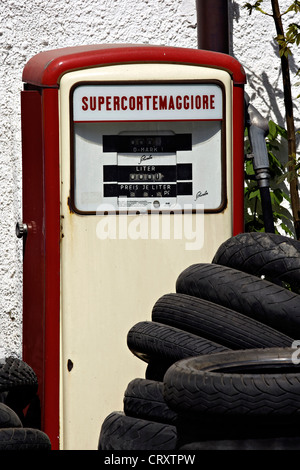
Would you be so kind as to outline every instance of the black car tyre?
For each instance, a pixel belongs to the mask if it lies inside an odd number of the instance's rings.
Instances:
[[[260,277],[264,276],[267,280],[278,284],[282,282],[287,284],[294,291],[300,293],[300,242],[291,238],[273,233],[254,232],[252,233],[243,233],[230,238],[220,245],[212,261],[213,263],[233,268]]]
[[[177,434],[176,427],[172,425],[145,420],[127,416],[122,412],[112,412],[107,416],[102,425],[99,438],[98,446],[98,450],[172,450],[176,449],[177,443]]]
[[[129,383],[124,394],[124,411],[125,415],[141,419],[170,424],[175,424],[177,415],[174,411],[169,408],[164,399],[163,394],[163,382],[139,378],[135,378]]]
[[[8,357],[9,358],[0,359],[0,393],[1,401],[3,402],[15,411],[20,418],[22,415],[22,411],[31,401],[36,395],[38,388],[38,382],[36,374],[28,364],[18,358]]]
[[[155,304],[152,311],[152,317],[153,321],[173,326],[197,335],[231,349],[243,349],[254,348],[291,346],[293,339],[269,326],[259,322],[240,313],[203,299],[184,294],[173,293],[162,296]]]
[[[163,378],[167,370],[170,366],[171,365],[163,363],[160,361],[150,361],[146,367],[145,376],[146,379],[157,381],[163,381]]]
[[[48,436],[40,430],[28,428],[8,428],[4,429],[0,429],[0,450],[51,450],[51,443]]]
[[[32,368],[28,364],[21,360],[17,358],[11,357],[0,359],[0,393],[6,392],[14,389],[19,388],[23,390],[31,390],[33,394],[36,393],[38,387],[38,383],[36,375]]]
[[[232,351],[182,360],[172,365],[167,371],[164,377],[164,398],[169,407],[177,412],[216,416],[224,414],[228,417],[233,416],[262,417],[280,417],[298,420],[300,407],[300,365],[294,362],[295,349],[289,348],[271,348],[267,349]]]
[[[0,403],[0,429],[5,428],[7,428],[22,427],[22,423],[18,415],[9,407],[5,404],[4,403]]]
[[[130,350],[138,357],[146,362],[155,361],[169,365],[181,359],[202,354],[207,354],[228,350],[223,346],[193,334],[171,326],[152,321],[144,321],[136,324],[129,331],[127,337],[127,344]]]
[[[179,447],[179,450],[189,451],[192,450],[242,450],[240,451],[249,450],[300,450],[300,437],[281,437],[279,438],[267,438],[255,439],[213,440],[205,440],[197,442],[190,442]]]
[[[176,284],[176,292],[201,298],[244,314],[281,331],[288,335],[293,335],[296,339],[300,333],[300,295],[292,292],[285,288],[276,285],[268,281],[260,279],[255,276],[237,270],[230,267],[204,263],[192,265],[181,273],[178,278]]]

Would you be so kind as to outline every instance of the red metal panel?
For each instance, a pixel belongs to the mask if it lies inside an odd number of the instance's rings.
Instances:
[[[233,236],[234,236],[244,231],[244,125],[244,90],[243,86],[234,86],[233,89],[233,159],[232,163],[233,173],[233,185],[232,189],[233,193]]]
[[[59,361],[60,347],[59,340],[60,318],[60,187],[59,142],[59,125],[58,90],[46,89],[43,93],[44,170],[44,196],[45,216],[44,220],[45,240],[45,288],[46,292],[45,301],[45,328],[46,332],[45,341],[45,408],[44,413],[45,431],[52,443],[52,449],[57,449],[59,445]]]
[[[43,408],[44,398],[44,352],[45,330],[44,318],[45,278],[45,240],[43,227],[44,219],[43,197],[44,192],[43,181],[43,158],[41,94],[37,91],[26,91],[21,93],[22,127],[22,161],[23,183],[23,220],[28,226],[28,236],[26,236],[23,266],[23,360],[31,366],[37,375],[39,386],[38,394]]]
[[[53,450],[58,448],[59,418],[59,350],[60,266],[59,242],[60,238],[59,167],[58,123],[58,90],[45,90],[41,93],[37,90],[32,91],[23,91],[21,95],[22,117],[23,196],[23,222],[28,225],[28,234],[25,245],[23,272],[23,359],[33,368],[37,375],[39,384],[39,397],[41,402],[42,418],[42,428],[50,438]]]
[[[40,53],[33,57],[26,65],[23,72],[23,81],[34,84],[38,86],[57,87],[61,76],[68,71],[98,66],[106,64],[149,62],[182,63],[185,64],[200,64],[204,66],[217,68],[228,71],[232,75],[234,83],[239,84],[245,83],[246,77],[244,70],[240,63],[230,55],[215,52],[196,49],[142,45],[90,45],[58,49]]]

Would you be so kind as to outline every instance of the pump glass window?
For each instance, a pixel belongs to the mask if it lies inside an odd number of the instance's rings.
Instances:
[[[178,84],[116,85],[82,84],[75,86],[72,94],[73,120],[72,203],[75,211],[81,213],[100,213],[112,211],[117,212],[124,209],[168,211],[188,207],[195,209],[198,204],[203,204],[206,211],[221,211],[225,202],[223,132],[223,94],[221,86],[215,83]]]

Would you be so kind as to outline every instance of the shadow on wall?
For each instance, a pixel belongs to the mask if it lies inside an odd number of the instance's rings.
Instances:
[[[274,116],[275,116],[274,121],[281,126],[285,128],[285,117],[279,107],[278,102],[283,102],[284,98],[282,86],[282,80],[280,62],[277,44],[274,39],[271,43],[274,50],[274,56],[276,56],[276,61],[278,61],[278,67],[273,69],[273,73],[277,68],[277,75],[272,84],[270,82],[268,74],[264,71],[261,75],[257,75],[254,71],[249,69],[247,75],[249,87],[253,90],[252,100],[257,95],[259,95],[260,99],[264,102],[268,110],[273,112]],[[298,69],[293,56],[292,55],[289,59],[291,78],[296,74]],[[295,117],[299,114],[300,108],[299,104],[295,99],[294,104],[294,113]]]
[[[265,71],[259,75],[255,73],[255,71],[250,69],[247,63],[242,64],[247,72],[247,83],[253,93],[251,94],[250,99],[252,101],[258,96],[265,105],[267,110],[273,112],[274,116],[274,121],[281,126],[285,128],[285,117],[278,105],[278,101],[283,102],[284,97],[283,96],[281,70],[278,46],[274,38],[270,42],[272,47],[274,58],[276,62],[274,66],[273,73],[277,70],[277,75],[274,79],[273,83],[271,84],[267,73]],[[229,0],[229,7],[232,13],[229,15],[230,21],[230,54],[234,56],[233,49],[233,37],[234,21],[238,22],[241,16],[240,11],[243,6],[239,5],[236,0]],[[292,79],[295,76],[299,68],[295,61],[294,57],[290,55],[289,60],[290,71]],[[300,103],[295,101],[294,100],[295,117],[300,113]],[[275,35],[275,24],[274,26],[274,37]],[[296,128],[299,123],[296,122]],[[298,144],[300,137],[299,135]]]

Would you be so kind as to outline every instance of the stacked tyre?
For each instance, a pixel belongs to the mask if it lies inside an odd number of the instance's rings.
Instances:
[[[300,337],[300,242],[279,235],[262,233],[248,233],[232,237],[220,246],[211,263],[192,265],[180,274],[176,283],[176,292],[162,296],[155,304],[152,311],[152,321],[139,322],[128,331],[127,342],[129,349],[140,359],[147,363],[145,378],[134,379],[125,390],[123,411],[111,413],[105,420],[100,431],[98,450],[247,449],[300,449],[300,436],[296,426],[300,411],[300,367],[296,359],[295,340]]]
[[[0,450],[51,450],[51,444],[48,436],[39,429],[40,421],[40,409],[37,394],[38,384],[36,375],[29,365],[17,358],[11,357],[0,359]]]

